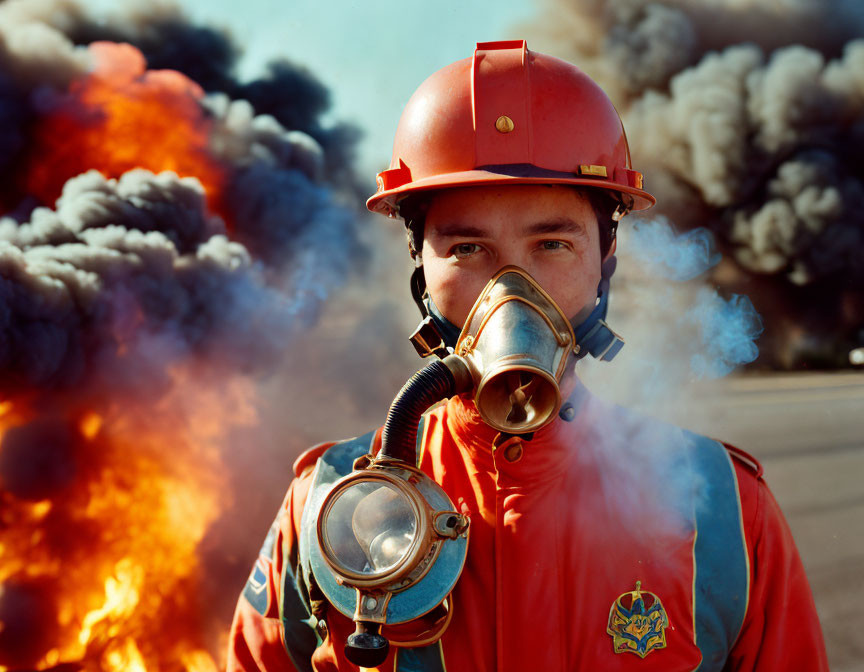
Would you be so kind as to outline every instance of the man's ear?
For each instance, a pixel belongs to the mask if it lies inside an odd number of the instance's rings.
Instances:
[[[612,240],[609,249],[603,259],[603,263],[604,262],[614,255],[617,249],[617,237]]]

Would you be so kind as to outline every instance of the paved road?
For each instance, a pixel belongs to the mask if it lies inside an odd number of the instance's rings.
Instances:
[[[685,410],[667,415],[683,426],[732,442],[751,453],[763,463],[768,482],[786,514],[810,578],[826,638],[832,672],[864,672],[864,628],[860,626],[864,601],[864,416],[864,373],[748,376],[725,380],[695,390],[699,407],[712,409],[708,415],[694,417]]]

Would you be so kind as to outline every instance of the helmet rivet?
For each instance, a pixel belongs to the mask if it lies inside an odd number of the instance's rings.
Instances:
[[[502,115],[496,120],[495,125],[496,130],[502,133],[508,133],[514,130],[515,125],[512,119],[506,115]]]

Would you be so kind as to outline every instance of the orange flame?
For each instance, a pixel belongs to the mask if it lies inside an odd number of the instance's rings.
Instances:
[[[88,439],[93,439],[98,433],[102,425],[102,417],[94,412],[87,412],[81,419],[79,423],[79,428],[82,435]]]
[[[24,664],[37,670],[67,663],[80,663],[83,670],[215,672],[219,664],[214,652],[224,649],[224,622],[208,633],[198,595],[202,578],[199,550],[202,540],[232,500],[225,465],[225,437],[232,428],[255,424],[254,385],[248,378],[220,373],[216,384],[191,359],[169,371],[170,383],[157,399],[124,398],[107,388],[96,398],[81,399],[35,389],[0,403],[0,456],[9,430],[48,418],[67,426],[75,439],[69,449],[74,478],[42,501],[26,501],[0,488],[0,635],[3,628],[3,585],[35,583],[50,588],[33,599],[43,600],[52,620],[50,640],[32,651]],[[196,177],[204,186],[211,209],[218,211],[227,170],[208,151],[212,122],[201,108],[202,89],[182,74],[171,71],[147,71],[143,55],[131,45],[94,43],[89,48],[95,66],[88,76],[72,84],[66,95],[52,101],[52,108],[34,122],[21,186],[47,206],[56,200],[68,179],[92,168],[114,178],[135,167]],[[17,655],[0,636],[0,672]],[[113,335],[121,344],[134,336],[139,325],[131,323]]]
[[[224,458],[225,436],[233,428],[255,424],[254,383],[240,376],[227,381],[220,375],[219,386],[202,382],[206,375],[189,364],[171,370],[172,385],[155,403],[115,399],[101,401],[98,413],[92,407],[74,420],[83,445],[77,451],[86,464],[71,489],[41,502],[6,501],[0,533],[0,586],[7,579],[23,576],[55,585],[57,638],[50,650],[41,652],[34,666],[39,669],[65,662],[82,662],[87,670],[133,671],[180,670],[211,672],[217,670],[213,643],[206,640],[197,592],[202,573],[197,549],[214,522],[231,503]],[[29,414],[6,402],[0,426],[0,446],[4,431],[31,418]],[[5,655],[0,645],[0,671]]]
[[[89,46],[95,68],[88,76],[72,84],[68,93],[54,108],[36,122],[32,137],[24,188],[44,204],[53,204],[68,179],[91,169],[98,170],[108,177],[117,177],[134,168],[144,168],[153,172],[172,171],[181,176],[193,176],[200,180],[214,208],[218,206],[218,196],[225,179],[224,168],[209,154],[208,145],[212,121],[206,117],[200,103],[204,93],[200,87],[181,73],[167,70],[147,72],[145,59],[139,50],[128,44],[97,42]]]

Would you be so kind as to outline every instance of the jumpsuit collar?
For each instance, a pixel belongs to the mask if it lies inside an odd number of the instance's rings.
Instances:
[[[569,422],[559,417],[536,432],[531,440],[521,440],[522,453],[520,459],[513,461],[506,460],[504,450],[492,447],[498,431],[484,423],[472,400],[465,396],[454,397],[447,404],[448,429],[462,451],[478,470],[497,474],[500,482],[502,477],[509,482],[516,484],[524,484],[555,480],[566,472],[571,461],[575,459],[580,443],[585,440],[591,424],[589,420],[593,398],[582,384],[578,383],[574,392],[567,401],[574,409],[573,419]]]

